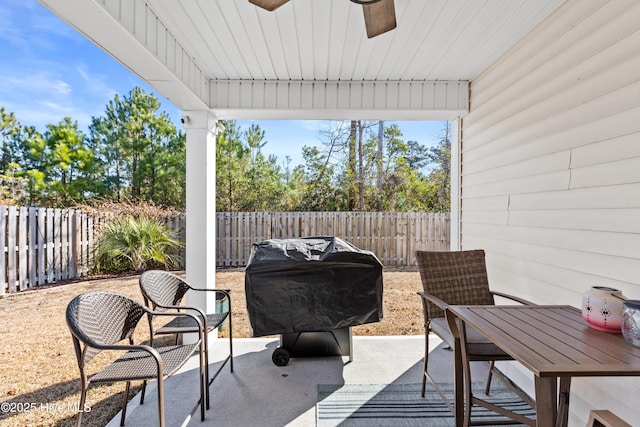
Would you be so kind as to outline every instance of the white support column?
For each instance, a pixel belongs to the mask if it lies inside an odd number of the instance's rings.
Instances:
[[[195,287],[215,288],[215,178],[216,174],[215,161],[215,135],[217,120],[209,111],[184,111],[183,116],[183,124],[186,132],[186,257],[185,261],[187,281]],[[203,310],[207,313],[213,313],[215,309],[215,298],[212,292],[187,294],[187,305],[195,306]]]
[[[451,121],[451,156],[450,160],[451,164],[450,185],[450,251],[461,250],[461,120],[459,117]]]

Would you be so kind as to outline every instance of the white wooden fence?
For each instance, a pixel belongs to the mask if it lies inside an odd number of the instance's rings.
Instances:
[[[94,226],[93,218],[75,210],[50,209],[0,206],[0,248],[4,249],[0,258],[0,294],[7,292],[11,293],[31,287],[82,276],[88,272],[91,260],[90,253],[94,236],[92,231]]]
[[[288,212],[278,213],[252,212],[228,213],[218,212],[216,230],[217,242],[217,266],[246,266],[253,243],[273,238],[290,238],[316,236],[337,236],[362,249],[372,251],[385,266],[416,266],[415,250],[449,250],[450,240],[449,214],[443,214],[420,212],[412,213],[374,212]]]

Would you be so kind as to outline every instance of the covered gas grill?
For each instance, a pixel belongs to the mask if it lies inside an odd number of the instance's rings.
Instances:
[[[280,345],[274,352],[272,359],[275,365],[285,366],[291,357],[341,355],[351,357],[351,327],[380,321],[383,317],[382,300],[383,284],[382,265],[372,252],[362,250],[336,237],[312,237],[292,239],[273,239],[254,244],[245,273],[245,289],[251,333],[253,337],[281,334]]]

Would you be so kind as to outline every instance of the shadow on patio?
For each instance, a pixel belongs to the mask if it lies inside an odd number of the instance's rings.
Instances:
[[[206,420],[201,423],[196,403],[198,398],[197,359],[193,359],[182,369],[182,373],[170,378],[166,383],[166,422],[168,426],[216,426],[227,427],[250,426],[273,427],[289,426],[306,427],[316,425],[316,405],[318,397],[317,384],[413,384],[421,382],[421,376],[424,340],[423,336],[354,336],[353,341],[353,363],[345,357],[292,358],[286,367],[278,367],[272,363],[271,356],[280,341],[276,338],[246,338],[234,340],[234,371],[232,375],[226,366],[211,386],[211,408],[206,413]],[[148,389],[144,405],[139,405],[139,396],[130,400],[126,426],[157,426],[157,402],[153,383]],[[431,373],[439,383],[451,383],[453,379],[453,355],[451,351],[444,349],[439,338],[431,335],[429,344]],[[211,354],[212,370],[216,370],[225,355],[226,340],[222,339],[213,344]],[[474,363],[472,369],[474,378],[486,379],[487,364]],[[117,427],[119,423],[119,413],[107,426]]]
[[[250,338],[234,340],[234,371],[232,375],[226,366],[211,386],[211,409],[206,412],[206,420],[201,424],[196,404],[198,398],[197,375],[197,360],[193,360],[183,368],[183,372],[166,381],[166,425],[177,426],[312,426],[316,424],[315,411],[318,384],[381,384],[420,383],[424,342],[423,336],[390,336],[370,337],[354,336],[353,341],[353,363],[344,357],[292,358],[286,367],[278,367],[271,362],[271,354],[278,344],[278,338]],[[130,400],[126,426],[157,426],[157,404],[154,385],[148,389],[144,405],[139,405],[139,397]],[[439,348],[432,352],[431,362],[443,382],[453,382],[452,352]],[[216,369],[223,357],[226,341],[222,339],[212,345],[211,357],[212,370]],[[430,348],[434,349],[441,341],[433,336],[430,340]],[[108,426],[115,427],[120,423],[118,414]]]

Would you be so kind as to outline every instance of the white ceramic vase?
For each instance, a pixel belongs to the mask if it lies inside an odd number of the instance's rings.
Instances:
[[[620,290],[608,287],[594,286],[584,293],[582,297],[582,316],[587,322],[590,327],[597,330],[613,333],[621,333],[622,316],[625,298]]]

